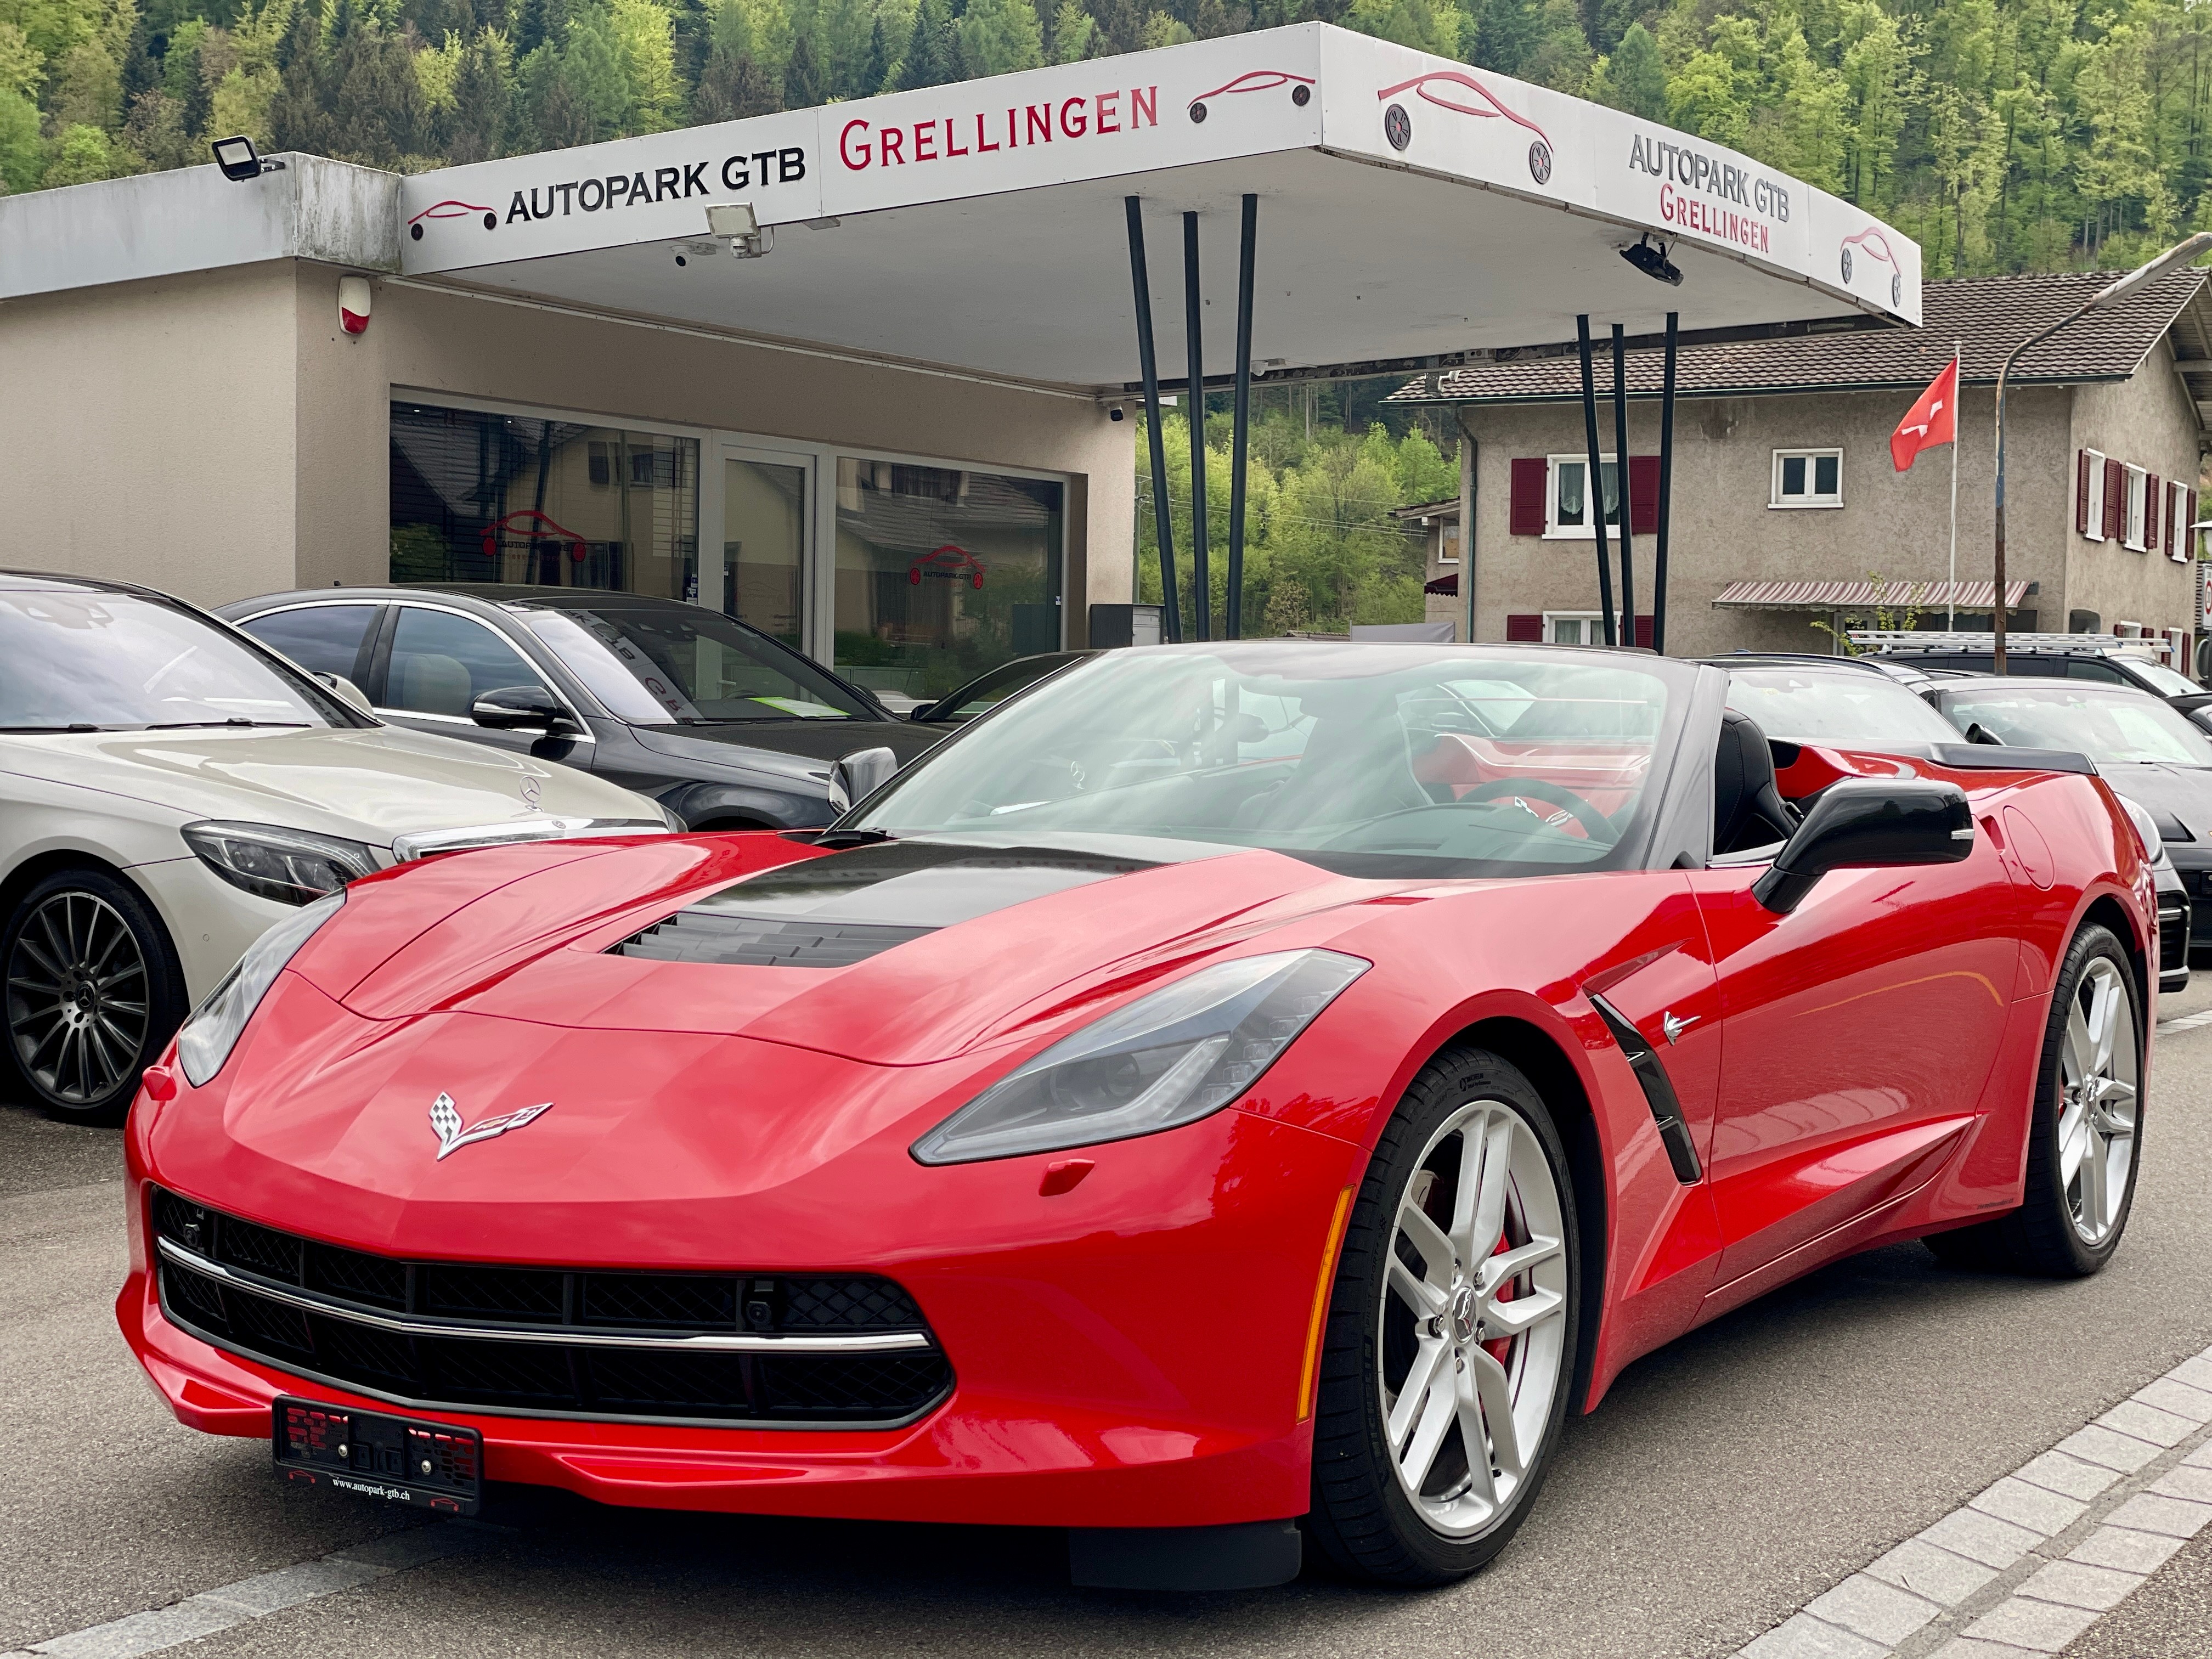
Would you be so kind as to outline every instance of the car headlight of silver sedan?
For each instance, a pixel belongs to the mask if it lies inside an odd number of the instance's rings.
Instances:
[[[372,848],[363,842],[273,824],[206,820],[185,825],[180,833],[189,848],[224,881],[255,896],[288,904],[305,906],[376,870],[380,864]]]
[[[993,1159],[1131,1138],[1196,1121],[1240,1097],[1331,1001],[1372,964],[1363,959],[1312,948],[1214,963],[1123,1007],[1044,1049],[917,1141],[910,1150],[917,1162],[934,1165]]]
[[[175,1039],[179,1065],[194,1088],[204,1086],[221,1070],[252,1014],[279,974],[313,934],[343,908],[345,894],[342,887],[266,931],[185,1021]]]

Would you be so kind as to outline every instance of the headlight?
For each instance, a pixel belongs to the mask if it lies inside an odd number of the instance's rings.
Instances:
[[[2170,862],[2159,825],[2151,813],[2142,805],[2125,796],[2116,796],[2129,817],[2142,846],[2145,860],[2155,868]]]
[[[343,907],[345,894],[342,889],[311,904],[264,933],[184,1024],[177,1036],[177,1051],[181,1067],[194,1087],[204,1086],[220,1071],[256,1008],[279,973],[312,935]]]
[[[1223,1108],[1245,1092],[1321,1011],[1372,964],[1328,951],[1305,950],[1238,959],[1208,967],[1112,1013],[1042,1051],[914,1144],[911,1155],[927,1165],[998,1158],[1135,1137],[1189,1123]]]
[[[276,825],[203,820],[183,827],[181,833],[187,846],[224,880],[247,892],[283,903],[306,905],[374,871],[378,866],[373,851],[364,843]]]

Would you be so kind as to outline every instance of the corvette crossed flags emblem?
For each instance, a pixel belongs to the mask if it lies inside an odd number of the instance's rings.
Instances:
[[[548,1102],[485,1120],[465,1128],[455,1103],[448,1095],[441,1091],[430,1107],[428,1117],[441,1145],[435,1161],[441,1161],[462,1146],[492,1139],[529,1124],[550,1109],[553,1103]]]

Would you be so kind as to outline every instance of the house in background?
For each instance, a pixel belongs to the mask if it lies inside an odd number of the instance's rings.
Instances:
[[[1923,287],[1923,325],[1684,348],[1678,362],[1666,641],[1670,654],[1832,648],[1829,628],[1911,595],[1923,627],[1992,625],[1994,380],[2005,354],[2087,301],[2110,276],[2073,274],[1932,281]],[[2212,299],[2205,270],[2174,272],[2111,312],[2093,313],[2023,356],[2008,391],[2008,627],[2020,631],[2139,632],[2166,639],[2179,665],[2198,627],[2191,537],[2202,457],[2212,445]],[[1412,382],[1391,400],[1451,406],[1470,445],[1473,533],[1463,559],[1456,501],[1401,509],[1429,528],[1428,616],[1465,624],[1460,584],[1472,564],[1476,639],[1585,642],[1602,637],[1579,366],[1572,352],[1489,362]],[[1629,484],[1638,641],[1649,643],[1657,493],[1662,353],[1629,354]],[[1950,356],[1962,344],[1956,587],[1948,585],[1951,454],[1930,450],[1905,475],[1893,470],[1887,439]],[[1601,480],[1614,575],[1620,557],[1609,352],[1598,360]]]

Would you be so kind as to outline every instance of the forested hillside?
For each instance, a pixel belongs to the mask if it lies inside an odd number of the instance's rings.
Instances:
[[[2121,264],[2205,217],[2212,5],[2188,0],[0,0],[0,182],[15,191],[202,161],[208,137],[246,131],[266,146],[307,149],[403,170],[572,144],[1320,17],[1594,98],[1742,149],[1891,217],[1922,241],[1930,275]]]

